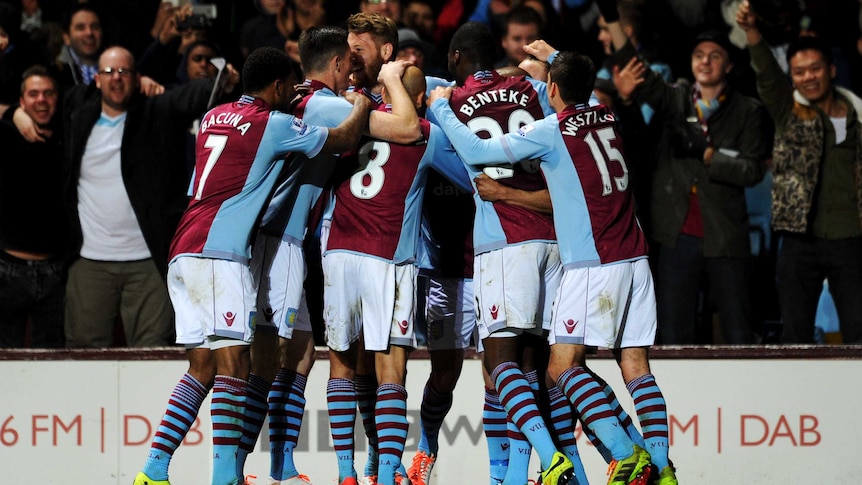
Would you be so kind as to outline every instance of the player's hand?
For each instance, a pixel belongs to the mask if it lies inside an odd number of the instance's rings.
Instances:
[[[240,80],[240,73],[232,64],[228,63],[225,68],[227,72],[226,73],[226,79],[224,87],[224,92],[228,93],[233,92],[234,88],[239,84]]]
[[[348,92],[344,94],[344,98],[346,99],[354,105],[354,107],[359,106],[360,109],[370,110],[372,106],[370,100],[364,95],[360,93],[356,92]]]
[[[527,72],[530,77],[537,80],[543,81],[547,80],[548,70],[549,72],[549,66],[547,63],[531,57],[519,63],[518,67]]]
[[[378,82],[384,83],[393,81],[400,82],[401,79],[407,67],[413,65],[413,63],[405,60],[394,60],[386,63],[382,65],[378,76]]]
[[[13,114],[13,123],[25,140],[31,143],[38,142],[44,142],[46,138],[51,136],[51,131],[46,129],[40,128],[34,121],[22,108],[18,107]]]
[[[451,99],[453,88],[444,86],[438,86],[430,93],[426,102],[426,106],[430,107],[437,99],[444,99],[448,100]]]
[[[299,49],[297,41],[288,39],[285,43],[284,48],[285,52],[291,60],[297,63],[301,63],[299,55]]]
[[[616,65],[613,66],[613,82],[617,90],[619,98],[625,103],[629,101],[638,85],[644,82],[646,69],[645,64],[637,57],[632,57],[626,65],[621,69]]]
[[[507,192],[508,188],[483,173],[474,179],[474,180],[478,194],[482,200],[492,202],[502,200]]]
[[[165,87],[157,82],[153,79],[148,76],[142,76],[140,80],[140,90],[143,95],[150,97],[160,95],[165,92]]]
[[[543,62],[547,62],[549,56],[554,53],[556,49],[543,40],[540,39],[524,46],[523,50],[537,59]]]

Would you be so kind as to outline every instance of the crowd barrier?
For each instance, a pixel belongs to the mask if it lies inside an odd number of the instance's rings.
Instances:
[[[663,347],[652,350],[652,369],[667,399],[670,422],[671,455],[681,484],[717,485],[729,483],[782,484],[820,483],[827,484],[855,483],[862,470],[856,446],[862,423],[858,405],[862,400],[862,346]],[[76,351],[0,350],[0,472],[8,483],[33,484],[130,485],[143,464],[169,395],[186,368],[182,350],[169,348],[148,350],[116,349]],[[470,355],[455,393],[454,405],[441,430],[439,460],[432,473],[431,485],[488,483],[487,451],[482,430],[483,385],[480,362]],[[336,459],[329,434],[325,394],[329,368],[325,350],[320,349],[308,383],[306,417],[296,455],[297,467],[317,485],[336,483]],[[173,485],[210,484],[211,455],[208,401],[204,402],[201,415],[170,465]],[[408,418],[411,424],[404,461],[409,463],[419,439],[418,419],[423,386],[430,367],[426,351],[415,351],[408,365]],[[590,359],[589,365],[612,385],[628,413],[636,415],[615,363],[605,351]],[[578,428],[578,445],[591,484],[606,483],[606,464]],[[269,467],[268,442],[262,438],[248,459],[245,473],[258,476],[257,485],[265,485]],[[361,423],[357,421],[357,469],[361,475],[366,455]],[[530,471],[540,469],[534,452]]]

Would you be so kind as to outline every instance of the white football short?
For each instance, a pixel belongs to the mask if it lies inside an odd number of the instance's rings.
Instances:
[[[385,351],[390,344],[415,348],[414,318],[417,269],[413,264],[397,265],[376,258],[345,252],[335,252],[324,255],[322,264],[324,276],[324,316],[327,346],[336,351],[346,351],[352,343],[357,341],[362,331],[365,349],[371,351]]]
[[[654,343],[657,323],[654,287],[648,260],[644,259],[597,267],[569,269],[564,272],[557,296],[549,342],[553,344],[579,344],[604,348],[650,347]]]
[[[475,301],[473,295],[473,279],[442,277],[426,277],[426,308],[425,315],[427,331],[427,345],[429,351],[439,350],[466,349],[471,346],[471,339],[476,343],[477,351],[482,352],[481,341],[478,337],[475,315]]]
[[[277,330],[279,336],[290,339],[294,330],[311,331],[310,317],[305,300],[303,285],[306,274],[304,252],[301,246],[267,234],[259,233],[252,252],[251,269],[258,286],[256,327],[258,331]]]
[[[233,261],[186,256],[177,258],[170,263],[167,280],[168,291],[175,311],[177,342],[189,348],[204,346],[212,349],[233,345],[249,344],[253,340],[256,290],[250,269],[247,265]]]
[[[549,329],[554,297],[558,288],[562,271],[557,243],[533,242],[504,248],[480,254],[474,258],[474,289],[477,326],[482,340],[492,333],[506,328],[528,330],[538,328]]]

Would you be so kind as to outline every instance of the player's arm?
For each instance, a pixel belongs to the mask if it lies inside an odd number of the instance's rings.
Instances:
[[[512,205],[528,209],[545,214],[552,214],[553,212],[549,190],[545,189],[534,191],[528,191],[504,185],[489,177],[483,173],[474,179],[478,195],[483,200],[491,202],[502,202]]]
[[[467,172],[463,162],[453,148],[445,134],[438,126],[432,123],[429,139],[429,148],[433,150],[432,157],[431,167],[442,175],[453,184],[462,190],[469,193],[473,191],[470,176]]]
[[[374,110],[369,117],[369,131],[371,136],[392,142],[406,144],[415,142],[421,138],[421,132],[418,114],[415,107],[402,82],[402,76],[409,63],[405,61],[395,61],[382,65],[378,79],[384,84],[392,105],[392,114]]]
[[[509,133],[502,137],[496,137],[488,139],[482,139],[477,136],[456,117],[449,106],[449,98],[451,94],[451,88],[436,88],[428,99],[429,108],[463,161],[471,165],[485,165],[504,162],[514,164],[521,160],[540,158],[548,151],[548,143],[537,138],[522,136],[516,133]]]
[[[354,104],[349,116],[337,126],[330,129],[326,141],[321,150],[328,153],[339,154],[353,149],[358,142],[365,129],[368,118],[368,113],[371,107],[370,101],[363,95],[356,93],[347,93],[346,99]]]

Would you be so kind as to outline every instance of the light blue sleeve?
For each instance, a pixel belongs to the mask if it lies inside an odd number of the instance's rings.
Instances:
[[[523,160],[540,158],[549,151],[549,145],[554,138],[551,134],[545,133],[542,126],[549,124],[541,121],[522,127],[517,133],[509,133],[501,137],[486,139],[481,139],[459,120],[451,109],[446,99],[438,99],[430,107],[450,141],[464,162],[471,165],[484,165],[503,162],[513,164]]]
[[[442,78],[430,76],[425,76],[426,84],[426,96],[429,96],[431,91],[433,91],[437,87],[455,87],[455,82],[446,80]]]
[[[540,81],[530,77],[527,77],[527,80],[531,83],[533,87],[537,92],[539,101],[543,111],[544,115],[547,116],[555,112],[550,105],[547,92],[547,83],[543,81]]]
[[[323,127],[309,125],[294,116],[276,111],[272,111],[266,130],[273,134],[274,151],[278,153],[296,152],[306,154],[310,159],[317,155],[325,143],[328,136],[328,129]]]
[[[463,163],[446,136],[442,129],[432,123],[430,141],[434,143],[431,148],[434,150],[432,160],[432,167],[451,182],[459,188],[469,193],[473,191],[470,175],[466,170]]]
[[[337,126],[349,116],[352,109],[353,105],[343,97],[331,95],[330,96],[318,95],[313,95],[309,100],[304,112],[303,119],[306,122],[315,125],[332,128]]]

